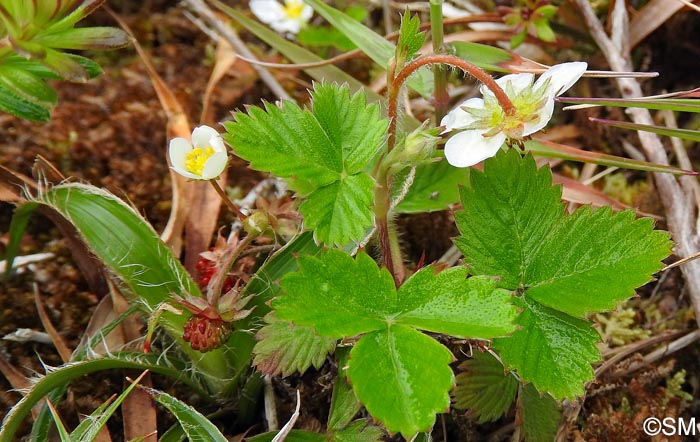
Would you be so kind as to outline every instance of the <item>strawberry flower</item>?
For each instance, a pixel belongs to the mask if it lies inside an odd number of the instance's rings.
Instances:
[[[208,126],[199,126],[192,131],[191,142],[184,138],[178,137],[171,140],[169,144],[169,155],[173,170],[179,174],[194,180],[211,180],[216,178],[225,170],[228,160],[228,155],[220,134],[214,129]]]
[[[254,15],[261,21],[271,26],[276,32],[285,33],[297,34],[303,26],[305,26],[313,14],[313,9],[301,0],[285,0],[284,5],[276,0],[250,0],[250,8]]]
[[[588,66],[585,62],[573,62],[553,66],[543,73],[535,83],[533,74],[529,73],[505,75],[496,81],[513,103],[515,110],[512,114],[506,114],[491,91],[483,85],[480,90],[484,98],[470,98],[444,117],[440,125],[445,127],[443,133],[455,130],[462,130],[449,139],[445,145],[445,155],[448,162],[455,167],[468,167],[494,156],[506,141],[517,143],[526,137],[544,128],[552,117],[554,106],[554,99],[570,88],[583,74]]]

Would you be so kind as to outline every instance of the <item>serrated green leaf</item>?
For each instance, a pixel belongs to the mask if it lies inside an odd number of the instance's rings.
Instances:
[[[469,415],[481,423],[497,420],[510,409],[518,390],[519,383],[513,375],[504,373],[504,367],[497,359],[487,353],[475,352],[473,357],[463,364],[464,372],[456,376],[457,386],[453,393],[455,408],[469,410]]]
[[[564,208],[561,202],[561,186],[551,186],[551,171],[547,168],[538,169],[532,157],[522,158],[514,149],[499,154],[496,158],[485,162],[483,172],[470,170],[469,182],[460,190],[464,209],[455,213],[456,223],[462,235],[454,242],[463,253],[472,273],[478,275],[487,275],[501,278],[500,286],[513,290],[524,286],[523,274],[540,246],[561,216]]]
[[[336,376],[332,396],[331,403],[327,425],[328,431],[340,430],[346,427],[352,419],[360,410],[361,406],[355,395],[353,390],[345,376]],[[346,347],[342,347],[337,349],[335,354],[338,367],[346,367],[349,356],[350,348]]]
[[[380,427],[371,424],[365,420],[356,420],[343,429],[332,433],[325,439],[329,442],[379,442],[383,440],[384,432]]]
[[[614,214],[608,206],[594,211],[589,207],[585,207],[563,218],[550,233],[525,270],[526,296],[542,304],[577,317],[584,317],[587,313],[604,311],[614,308],[617,303],[634,295],[634,290],[652,279],[651,275],[663,267],[661,260],[669,255],[671,244],[668,233],[653,230],[653,220],[646,218],[635,220],[635,213],[630,210]]]
[[[550,396],[546,394],[541,395],[532,384],[523,385],[520,391],[518,401],[518,414],[520,418],[522,433],[526,442],[551,442],[556,436],[561,418],[561,414],[557,402]]]
[[[396,213],[416,213],[445,210],[459,201],[459,186],[468,183],[468,170],[451,166],[444,160],[438,162],[425,164],[417,167],[412,184],[408,192],[395,209]],[[402,178],[396,177],[395,182]]]
[[[302,374],[312,365],[319,369],[325,361],[328,354],[333,353],[337,340],[317,335],[313,327],[294,325],[286,321],[279,320],[272,314],[268,314],[265,318],[267,324],[260,329],[257,335],[258,341],[253,350],[254,355],[253,364],[259,371],[269,375],[281,375],[285,377],[296,372]]]
[[[455,267],[436,274],[433,266],[428,266],[417,272],[401,286],[398,296],[396,323],[412,326],[424,330],[448,334],[454,336],[486,339],[509,334],[515,330],[514,321],[518,315],[517,309],[511,302],[512,294],[508,291],[496,288],[496,281],[487,277],[475,277],[467,279],[467,268]]]
[[[400,53],[404,60],[410,60],[422,47],[425,41],[425,33],[420,32],[420,20],[417,15],[411,16],[409,12],[407,12],[401,16],[401,21],[399,37],[397,46]]]
[[[400,432],[407,440],[420,431],[426,431],[434,425],[436,413],[446,412],[449,407],[449,391],[454,384],[454,376],[448,364],[453,360],[452,354],[443,346],[431,338],[409,327],[395,324],[389,328],[367,334],[353,348],[347,374],[357,395],[372,416],[382,421],[390,432]]]
[[[161,391],[149,388],[141,387],[152,396],[155,401],[164,407],[175,416],[191,442],[228,442],[228,440],[218,429],[214,424],[196,410],[178,399]]]
[[[273,301],[273,306],[279,318],[291,321],[297,325],[313,326],[320,335],[336,338],[340,338],[387,327],[385,319],[390,313],[396,298],[396,291],[392,277],[386,269],[380,269],[366,253],[359,253],[355,259],[346,253],[339,250],[328,250],[319,258],[301,256],[299,260],[300,271],[286,275],[280,282],[286,294]]]
[[[372,203],[373,199],[374,181],[367,173],[361,172],[338,180],[315,191],[300,205],[299,210],[304,217],[304,227],[314,230],[314,236],[318,241],[326,244],[342,246],[362,238],[368,228],[372,226],[373,220]]]
[[[498,338],[493,341],[493,345],[500,355],[505,366],[510,370],[516,370],[521,382],[531,382],[539,391],[551,393],[556,399],[573,398],[584,393],[584,384],[594,379],[594,374],[591,364],[600,360],[600,355],[595,345],[601,338],[588,321],[575,318],[532,301],[522,302],[523,311],[517,322],[522,328],[506,338]]]

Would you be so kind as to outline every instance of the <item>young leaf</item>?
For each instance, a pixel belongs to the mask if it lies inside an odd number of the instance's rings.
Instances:
[[[372,416],[382,421],[390,432],[401,432],[405,438],[409,439],[418,432],[431,428],[435,421],[435,414],[447,411],[450,402],[448,391],[454,384],[454,376],[448,364],[453,360],[452,354],[444,347],[431,338],[409,327],[401,325],[395,325],[380,331],[374,331],[363,337],[353,348],[347,375],[358,396]]]
[[[487,353],[475,352],[474,357],[463,364],[465,371],[456,377],[457,386],[453,394],[455,401],[455,408],[469,410],[469,414],[480,423],[493,421],[499,418],[508,411],[515,399],[519,383],[513,375],[504,373],[504,367],[497,359]]]
[[[555,439],[561,417],[561,414],[557,402],[550,396],[545,394],[541,395],[532,384],[528,384],[521,387],[518,400],[518,414],[520,418],[522,433],[526,442],[549,442]]]
[[[515,330],[514,321],[518,315],[517,309],[510,302],[512,297],[510,292],[496,288],[496,281],[487,277],[474,277],[467,279],[467,269],[458,267],[452,268],[436,274],[433,266],[428,266],[415,273],[400,289],[398,295],[398,314],[395,318],[396,323],[408,325],[424,330],[444,333],[454,336],[486,339],[509,334]],[[482,306],[489,306],[488,310]]]
[[[286,275],[280,283],[287,293],[272,302],[278,318],[289,320],[298,325],[313,326],[320,335],[336,338],[340,338],[387,327],[385,317],[390,314],[396,298],[396,291],[392,277],[386,269],[380,269],[366,253],[359,253],[355,259],[346,253],[338,250],[328,250],[321,259],[303,256],[299,258],[300,271]]]
[[[406,12],[401,18],[400,32],[397,47],[397,54],[405,61],[409,61],[421,48],[425,41],[425,33],[420,32],[420,20],[417,15],[411,16],[410,12]]]
[[[294,325],[286,321],[278,320],[273,314],[269,314],[264,318],[268,324],[261,328],[257,335],[258,341],[253,350],[254,355],[253,365],[266,374],[287,376],[295,372],[302,374],[312,365],[318,369],[325,362],[326,356],[334,350],[336,343],[336,339],[318,336],[312,327]]]
[[[539,391],[551,393],[556,399],[571,398],[584,394],[584,383],[594,379],[594,373],[591,364],[600,360],[600,355],[595,344],[600,341],[600,336],[591,326],[590,322],[575,318],[531,301],[521,303],[523,310],[518,321],[521,328],[509,337],[494,339],[493,344],[508,370],[516,369],[521,382],[532,382]]]

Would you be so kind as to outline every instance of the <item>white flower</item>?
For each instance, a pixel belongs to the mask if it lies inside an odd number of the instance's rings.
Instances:
[[[284,6],[276,0],[251,0],[249,5],[252,12],[260,21],[269,25],[277,32],[297,34],[300,30],[309,20],[313,14],[313,9],[301,0],[284,0]]]
[[[455,167],[469,167],[495,155],[507,139],[518,141],[544,128],[552,117],[554,106],[554,98],[569,89],[583,75],[588,65],[584,62],[573,62],[556,65],[548,69],[534,83],[534,75],[529,73],[505,75],[496,81],[514,105],[515,111],[513,115],[506,115],[492,91],[484,86],[480,87],[483,98],[470,98],[444,117],[440,125],[445,127],[444,132],[461,129],[463,130],[450,138],[445,145],[445,155],[448,162]]]
[[[191,137],[192,142],[180,137],[172,139],[169,144],[169,155],[173,170],[179,174],[194,180],[209,180],[217,178],[225,169],[228,161],[228,155],[220,134],[214,129],[208,126],[199,126],[193,130]]]

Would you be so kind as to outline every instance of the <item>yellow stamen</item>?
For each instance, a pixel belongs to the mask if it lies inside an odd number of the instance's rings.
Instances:
[[[205,165],[207,161],[215,152],[213,148],[209,146],[204,149],[200,148],[196,148],[186,155],[185,166],[186,170],[196,175],[202,175]]]
[[[304,4],[302,1],[294,0],[287,0],[284,5],[282,9],[286,16],[291,19],[296,19],[300,17],[304,8]]]

